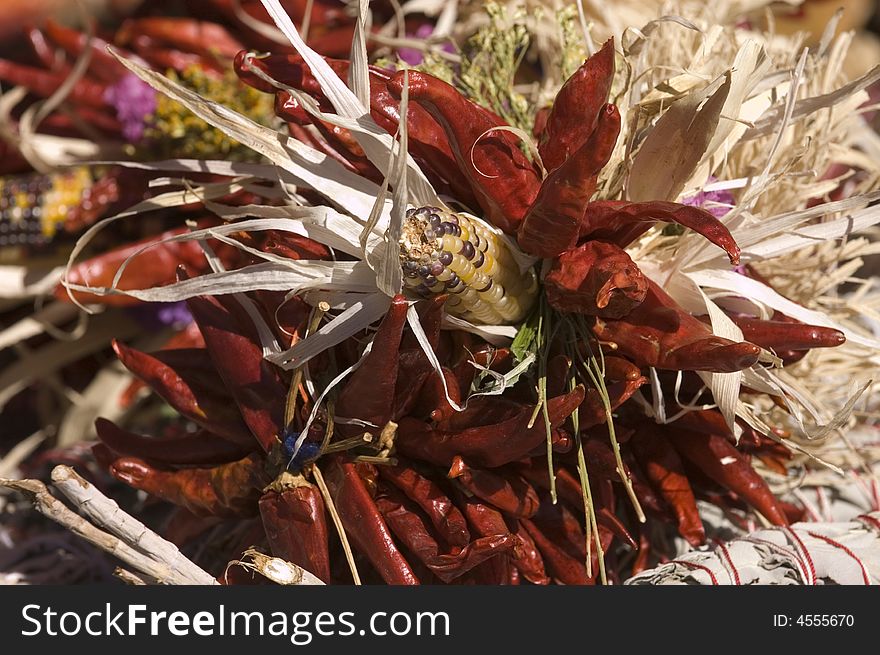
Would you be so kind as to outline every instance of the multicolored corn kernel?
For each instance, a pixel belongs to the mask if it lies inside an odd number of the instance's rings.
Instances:
[[[407,210],[400,242],[400,260],[407,289],[423,298],[445,293],[450,295],[445,307],[449,313],[467,320],[484,324],[515,323],[525,318],[537,297],[538,285],[534,271],[521,272],[505,241],[474,218],[462,213],[454,213],[435,207],[420,207]]]
[[[49,243],[65,220],[69,211],[80,205],[94,181],[90,170],[86,167],[77,167],[65,171],[49,174],[35,174],[0,178],[0,246],[41,246]]]

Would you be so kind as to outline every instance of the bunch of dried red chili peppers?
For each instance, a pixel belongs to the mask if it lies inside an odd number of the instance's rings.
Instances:
[[[193,517],[261,517],[261,526],[247,537],[328,582],[381,581],[389,583],[588,584],[637,571],[672,554],[659,536],[669,523],[693,546],[706,541],[696,501],[703,498],[730,510],[754,511],[778,526],[800,518],[800,510],[777,499],[751,464],[752,457],[783,471],[788,450],[745,424],[735,426],[736,436],[718,409],[691,409],[712,401],[696,372],[730,373],[754,366],[765,348],[791,363],[810,349],[842,344],[842,332],[777,315],[771,320],[730,314],[749,341],[735,342],[714,335],[706,318],[689,314],[639,270],[625,249],[658,222],[673,222],[703,235],[738,265],[739,249],[727,228],[707,210],[677,203],[594,200],[598,175],[611,156],[620,128],[620,113],[608,100],[614,74],[614,44],[610,41],[569,78],[533,130],[545,176],[499,117],[428,73],[370,68],[370,115],[391,136],[398,131],[404,92],[409,152],[434,186],[450,199],[447,207],[410,208],[401,248],[407,295],[396,295],[375,331],[359,333],[309,361],[310,388],[301,369],[286,372],[266,360],[250,309],[261,316],[283,346],[313,334],[326,310],[276,291],[193,297],[187,303],[198,330],[183,331],[162,350],[149,354],[116,342],[120,362],[199,430],[189,432],[182,421],[161,438],[136,434],[101,419],[95,455],[115,478],[180,507],[167,532],[181,544],[194,537]],[[313,116],[284,85],[309,95],[324,112],[334,107],[304,60],[294,53],[260,57],[241,51],[234,66],[243,82],[275,96],[275,112],[293,135],[361,176],[380,183],[383,177],[348,130]],[[203,248],[197,241],[169,242],[160,237],[149,258],[135,259],[120,289],[158,286],[207,271]],[[306,236],[271,230],[240,235],[252,252],[210,241],[224,268],[235,269],[256,261],[253,250],[295,260],[329,260],[338,254]],[[495,346],[468,332],[440,329],[446,310],[472,318],[524,322],[510,347]],[[109,287],[119,265],[142,246],[137,244],[74,267],[67,281]],[[650,398],[660,389],[694,398],[674,423],[658,425],[632,397]],[[543,263],[523,273],[504,253],[504,244],[454,208],[470,207]],[[319,407],[309,389],[324,386],[344,369],[353,369]],[[406,324],[412,302],[435,361]],[[154,25],[143,25],[135,45],[173,37]],[[470,395],[488,380],[504,379],[500,394]],[[133,303],[131,297],[77,295],[90,302]],[[51,38],[75,51],[82,44],[60,30]],[[348,61],[325,59],[341,78],[347,78]],[[653,369],[658,385],[645,386]],[[517,367],[531,355],[534,365]]]
[[[695,499],[703,497],[730,508],[751,508],[779,526],[797,518],[798,510],[776,499],[749,463],[752,456],[782,467],[787,451],[746,425],[737,445],[719,410],[692,411],[668,426],[654,424],[630,398],[645,382],[648,368],[660,370],[660,384],[671,387],[676,371],[696,398],[707,395],[693,371],[732,372],[755,365],[762,347],[802,352],[843,342],[840,332],[779,317],[771,321],[733,315],[751,341],[736,343],[714,336],[707,323],[681,309],[658,285],[645,277],[623,249],[658,221],[673,221],[705,236],[738,263],[738,248],[725,226],[707,210],[671,203],[591,201],[599,171],[610,156],[619,128],[619,114],[608,98],[615,62],[610,41],[566,82],[536,133],[547,176],[543,178],[498,117],[429,74],[408,72],[410,151],[432,182],[512,236],[524,251],[547,259],[542,296],[518,348],[536,349],[540,362],[500,396],[477,396],[459,412],[479,370],[504,376],[516,363],[510,348],[492,346],[469,334],[440,330],[444,304],[470,284],[412,264],[406,272],[430,298],[416,303],[422,328],[442,367],[443,382],[405,322],[409,299],[398,295],[372,337],[370,351],[302,434],[312,407],[298,374],[288,375],[265,361],[251,319],[230,296],[196,297],[188,303],[205,343],[147,354],[117,343],[117,354],[126,367],[201,430],[158,439],[140,436],[101,420],[96,454],[117,478],[199,516],[260,516],[272,553],[306,568],[327,582],[352,579],[319,486],[325,487],[353,556],[354,576],[391,583],[592,583],[601,575],[615,576],[623,560],[636,572],[654,558],[656,523],[672,522],[692,545],[706,539]],[[381,179],[347,130],[313,119],[287,91],[276,92],[276,111],[296,134],[367,178]],[[296,54],[258,58],[244,52],[235,61],[240,77],[257,88],[275,93],[266,76],[307,93],[325,107],[330,106],[306,64]],[[305,335],[312,312],[303,301],[265,292],[250,297],[286,343]],[[391,134],[396,131],[405,74],[370,70],[371,116]],[[445,259],[463,256],[478,274],[493,245],[485,240],[466,241],[438,209],[429,237],[459,244]],[[308,239],[276,234],[253,241],[254,247],[299,259],[328,258],[327,249]],[[359,359],[362,340],[352,339],[324,353],[309,365],[313,379],[328,378]],[[346,61],[328,60],[340,77],[347,74]],[[481,302],[492,303],[485,285],[475,290]]]

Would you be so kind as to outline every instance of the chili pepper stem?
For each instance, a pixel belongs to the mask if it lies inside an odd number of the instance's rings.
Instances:
[[[578,435],[578,470],[584,502],[585,520],[588,524],[586,532],[586,559],[585,564],[587,575],[592,578],[592,542],[595,538],[597,550],[597,557],[600,579],[603,585],[607,585],[608,583],[605,565],[605,555],[600,539],[588,473],[581,440]]]
[[[317,465],[313,464],[311,470],[339,535],[343,548],[353,579],[355,585],[361,585],[362,583],[353,557],[353,553],[343,526],[328,488],[321,472]]]
[[[292,378],[285,407],[285,424],[290,426],[296,415],[297,397],[297,393],[301,384],[303,376],[303,369],[300,367],[296,369]],[[306,336],[313,333],[318,327],[325,314],[330,308],[329,304],[322,300],[314,309],[308,327]]]

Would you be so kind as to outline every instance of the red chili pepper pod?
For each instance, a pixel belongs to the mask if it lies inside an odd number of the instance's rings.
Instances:
[[[23,65],[4,59],[0,59],[0,79],[12,85],[21,86],[38,96],[44,98],[51,96],[66,80],[68,76],[63,72],[53,72]],[[66,98],[71,103],[101,109],[105,107],[104,93],[106,89],[105,85],[86,78],[81,78],[75,82]]]
[[[445,542],[453,546],[464,547],[471,540],[465,519],[461,512],[435,482],[421,475],[409,465],[378,466],[379,476],[399,489],[425,512],[434,528]]]
[[[402,295],[398,295],[393,298],[388,312],[381,322],[372,342],[372,347],[359,367],[349,377],[337,400],[335,411],[338,416],[358,419],[369,422],[381,428],[391,419],[394,400],[394,391],[398,373],[399,353],[401,340],[406,321],[408,303]],[[342,435],[349,436],[362,428],[340,425],[339,430]]]
[[[253,454],[239,461],[208,468],[197,468],[172,471],[158,469],[135,457],[124,457],[116,459],[110,467],[111,474],[122,482],[172,503],[183,507],[194,514],[229,517],[256,516],[258,499],[268,481],[263,469],[263,457]]]
[[[565,468],[556,464],[554,468],[556,492],[560,498],[571,506],[576,508],[583,507],[583,496],[580,482]],[[549,474],[546,462],[532,460],[529,464],[520,466],[518,470],[522,476],[536,487],[542,490],[549,490],[551,486],[549,480]]]
[[[620,318],[626,315],[637,305],[643,301],[647,292],[647,281],[628,254],[616,245],[599,241],[588,241],[573,249],[563,252],[554,261],[550,270],[544,279],[546,297],[550,305],[562,312],[570,312],[614,318]]]
[[[640,369],[634,364],[622,358],[608,355],[604,355],[605,379],[615,382],[633,382],[642,377]]]
[[[572,248],[577,243],[585,206],[595,192],[597,176],[610,158],[620,130],[620,115],[614,104],[606,104],[599,115],[598,124],[589,139],[574,153],[543,180],[539,192],[519,225],[517,235],[518,243],[524,251],[543,258],[554,257]]]
[[[453,488],[453,493],[456,504],[461,510],[471,528],[471,532],[479,537],[510,534],[510,530],[502,514],[498,510],[483,502],[475,496],[466,496],[459,488]]]
[[[631,439],[630,443],[637,460],[650,482],[672,509],[677,520],[679,533],[694,547],[705,543],[705,531],[700,518],[694,495],[678,454],[661,433],[655,430],[649,431],[647,427],[643,430],[638,430]]]
[[[581,218],[577,240],[590,239],[601,239],[610,241],[622,247],[626,247],[647,231],[653,224],[659,221],[671,222],[693,230],[724,250],[732,264],[739,264],[740,250],[728,228],[712,214],[702,208],[664,201],[654,201],[634,203],[619,201],[595,201],[587,204]]]
[[[127,74],[128,70],[114,57],[107,50],[108,43],[94,35],[91,40],[83,33],[62,25],[51,18],[46,21],[44,28],[45,35],[54,43],[59,46],[74,60],[80,57],[87,47],[90,53],[89,73],[106,84],[114,84]]]
[[[118,358],[126,368],[145,383],[179,413],[214,434],[240,446],[251,447],[256,444],[225,388],[217,377],[206,351],[202,349],[184,349],[157,353],[151,355],[124,345],[114,340],[112,344]]]
[[[386,583],[396,585],[412,585],[419,584],[419,580],[396,545],[388,527],[353,463],[347,462],[340,456],[329,457],[330,461],[325,474],[328,486],[338,513],[348,536],[360,552],[367,557]]]
[[[604,402],[597,389],[591,387],[587,392],[585,398],[578,411],[580,429],[585,430],[595,426],[605,424],[607,419]],[[625,403],[643,384],[647,383],[647,378],[640,376],[636,379],[606,384],[606,388],[610,402],[611,411],[615,410]]]
[[[267,492],[259,499],[259,509],[273,555],[298,565],[312,573],[326,583],[330,583],[330,566],[328,546],[328,532],[323,498],[317,488],[303,480],[301,484],[290,486],[279,491],[273,490]]]
[[[408,74],[409,100],[423,107],[444,129],[459,166],[468,179],[486,220],[509,234],[513,234],[537,195],[540,185],[540,180],[534,168],[519,148],[517,138],[508,132],[494,128],[507,126],[503,120],[488,110],[470,101],[449,84],[430,75],[410,70]],[[398,99],[402,92],[405,72],[401,70],[388,80],[388,89]],[[496,179],[502,179],[504,184],[497,184]]]
[[[448,431],[465,430],[481,424],[490,425],[500,423],[515,417],[523,411],[523,404],[502,396],[479,396],[470,399],[462,412],[458,412],[437,424],[438,429]]]
[[[184,466],[207,466],[228,463],[240,459],[256,449],[257,444],[252,439],[250,447],[244,447],[206,431],[163,438],[147,437],[130,432],[119,427],[111,421],[103,418],[97,418],[95,425],[99,439],[114,451],[122,455],[137,457],[159,465]]]
[[[521,523],[537,547],[543,559],[544,566],[554,579],[566,585],[588,585],[593,584],[593,580],[586,575],[585,562],[574,557],[567,553],[543,533],[534,522],[524,519]]]
[[[202,249],[196,241],[160,243],[161,239],[187,232],[187,228],[180,228],[116,249],[73,266],[66,279],[71,284],[110,288],[118,269],[124,261],[150,243],[157,244],[132,259],[127,266],[116,287],[122,290],[141,289],[166,285],[175,282],[178,266],[183,265],[200,270],[207,266]],[[141,303],[137,299],[121,294],[98,296],[90,293],[74,291],[73,295],[80,303],[94,303],[112,306],[128,306]],[[69,301],[67,290],[59,284],[54,293],[57,299]]]
[[[748,368],[756,363],[761,352],[759,347],[748,342],[735,342],[713,335],[707,326],[683,310],[654,282],[647,278],[648,288],[645,300],[624,318],[618,319],[597,318],[593,330],[595,335],[601,340],[615,343],[620,353],[641,367],[650,366],[663,369],[726,372],[733,372]]]
[[[243,324],[213,297],[193,297],[186,302],[203,335],[213,364],[236,403],[244,421],[265,451],[269,451],[278,441],[277,436],[283,426],[283,407],[288,389],[274,366],[263,359],[262,350],[251,326]]]
[[[115,41],[120,45],[126,45],[139,36],[144,36],[158,41],[174,48],[212,58],[221,57],[231,59],[244,47],[227,29],[217,23],[197,20],[185,17],[156,16],[131,19],[125,21],[115,35]]]
[[[783,509],[763,478],[755,471],[745,457],[724,436],[703,434],[672,428],[664,432],[680,455],[694,464],[707,476],[725,488],[737,494],[756,509],[769,521],[775,525],[788,525],[788,520]]]
[[[139,34],[126,44],[135,54],[156,70],[165,70],[184,71],[189,68],[197,68],[209,77],[219,80],[223,75],[224,67],[216,57],[196,53],[189,51],[171,48],[160,40],[146,35]]]
[[[416,506],[402,494],[392,489],[386,489],[376,498],[376,504],[395,536],[413,553],[439,578],[447,583],[466,573],[483,562],[502,553],[510,551],[516,543],[515,537],[511,534],[489,536],[480,538],[460,549],[456,548],[452,553],[442,553],[440,546],[431,534],[425,519],[419,512]]]
[[[437,422],[444,421],[454,416],[457,412],[446,398],[447,391],[450,399],[457,404],[462,401],[462,395],[458,387],[457,379],[449,368],[441,367],[446,386],[444,390],[443,380],[432,370],[424,381],[417,399],[410,412],[411,416],[430,417],[430,421]]]
[[[601,507],[596,510],[597,523],[605,528],[611,533],[623,541],[634,550],[638,549],[638,545],[630,533],[616,515],[607,507]]]
[[[786,321],[764,320],[735,315],[730,315],[731,320],[742,330],[744,338],[767,349],[787,351],[792,350],[797,351],[815,348],[824,348],[841,346],[846,340],[845,334],[836,329]]]
[[[450,477],[454,477],[467,491],[505,513],[516,518],[530,518],[537,512],[540,501],[536,492],[527,482],[518,476],[508,474],[502,475],[493,471],[475,468],[466,465],[461,458],[455,457],[450,472]]]
[[[493,371],[504,374],[512,368],[512,362],[513,358],[508,348],[498,348],[487,345],[466,354],[458,364],[453,369],[458,381],[459,389],[464,390],[470,389],[478,370],[471,362],[472,361]],[[469,403],[469,408],[477,399]]]
[[[543,559],[534,541],[520,520],[511,521],[512,528],[511,532],[518,538],[519,543],[511,558],[511,562],[527,581],[538,585],[548,585],[550,581],[545,568]]]
[[[434,430],[420,421],[405,417],[400,421],[396,443],[398,450],[405,455],[448,467],[456,455],[462,455],[475,464],[491,468],[515,461],[525,456],[546,439],[546,429],[543,421],[536,421],[532,427],[528,428],[533,412],[533,407],[523,405],[514,416],[498,423],[459,430]],[[570,393],[548,400],[548,406],[551,428],[558,428],[579,405],[584,396],[584,387],[580,385]]]
[[[614,39],[609,39],[600,50],[586,60],[575,73],[568,78],[556,96],[541,134],[539,149],[543,164],[548,171],[555,170],[582,147],[596,128],[602,107],[607,103],[615,68]]]

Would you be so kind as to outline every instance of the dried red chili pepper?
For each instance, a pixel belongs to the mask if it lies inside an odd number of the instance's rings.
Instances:
[[[195,297],[188,300],[188,306],[203,335],[214,366],[238,406],[244,421],[265,451],[269,451],[278,441],[277,437],[283,425],[283,400],[286,396],[287,386],[281,379],[277,369],[263,358],[258,339],[252,335],[253,327],[243,325],[213,297]]]
[[[426,521],[419,513],[415,505],[399,492],[387,488],[376,498],[376,504],[392,531],[408,550],[415,554],[437,577],[447,583],[466,573],[486,560],[513,548],[516,542],[514,535],[510,534],[483,537],[451,553],[441,553],[439,544],[430,533]]]
[[[758,319],[737,315],[730,315],[730,317],[742,331],[745,339],[767,349],[800,351],[815,348],[825,348],[841,346],[847,339],[842,332],[836,329],[794,322]]]
[[[331,456],[325,473],[328,487],[333,498],[336,509],[348,535],[359,551],[367,557],[387,584],[412,585],[420,583],[407,561],[397,547],[385,521],[379,512],[373,499],[370,495],[354,464],[346,461],[341,456]]]
[[[597,175],[610,159],[620,128],[620,115],[614,104],[606,104],[600,113],[597,126],[586,142],[545,178],[536,197],[518,227],[517,236],[520,247],[528,253],[542,257],[555,257],[573,247],[577,243],[586,205],[595,191]]]
[[[197,468],[172,471],[158,469],[135,457],[124,457],[116,459],[110,467],[111,474],[122,482],[184,508],[196,515],[235,516],[252,516],[256,514],[258,499],[268,480],[263,468],[262,456],[252,454],[238,461],[209,468]]]
[[[467,491],[505,513],[516,518],[531,518],[538,509],[539,499],[536,492],[525,480],[508,472],[504,474],[488,470],[470,467],[459,457],[454,457],[449,476],[454,477]]]
[[[544,279],[544,290],[549,304],[559,311],[579,313],[614,318],[620,318],[626,315],[645,298],[647,291],[647,280],[627,253],[615,245],[599,241],[587,241],[579,246],[565,251],[555,259],[550,270]]]
[[[401,294],[393,298],[388,312],[383,319],[374,337],[371,350],[365,357],[358,369],[353,372],[339,395],[335,410],[338,417],[355,418],[372,423],[380,428],[385,426],[391,418],[394,400],[394,391],[397,378],[400,344],[409,304]],[[339,430],[340,434],[350,436],[362,428],[340,425]]]
[[[420,105],[444,128],[460,170],[464,172],[487,221],[510,234],[514,232],[539,192],[540,180],[534,168],[519,148],[516,136],[496,128],[507,126],[497,115],[477,104],[470,101],[449,84],[432,76],[414,71],[399,71],[388,80],[388,89],[398,99],[402,92],[405,75],[408,75],[409,101]],[[501,186],[491,181],[498,177],[506,182]]]
[[[534,541],[520,520],[514,520],[509,522],[512,526],[511,532],[519,539],[519,544],[511,558],[511,562],[526,580],[534,584],[547,585],[550,581],[545,569],[543,559]]]
[[[419,474],[410,463],[399,462],[399,466],[378,466],[380,477],[390,482],[399,489],[425,512],[434,528],[445,541],[453,546],[463,547],[471,540],[465,519],[461,512],[435,482]]]
[[[673,222],[693,230],[724,250],[733,264],[739,264],[740,250],[728,228],[709,212],[698,207],[663,201],[654,201],[635,203],[620,201],[593,201],[586,206],[579,225],[578,240],[589,239],[597,239],[610,241],[622,247],[627,246],[648,230],[657,221]]]
[[[647,426],[644,430],[637,430],[631,439],[632,450],[649,480],[672,509],[677,520],[679,533],[692,545],[696,546],[705,542],[705,532],[699,514],[694,495],[678,455],[662,434],[649,430]]]
[[[756,363],[760,354],[760,347],[747,342],[735,342],[713,335],[707,326],[680,308],[657,284],[647,278],[648,290],[644,301],[621,319],[597,318],[593,331],[600,340],[616,343],[620,353],[632,360],[639,366],[651,366],[662,369],[731,372],[742,370]]]
[[[546,429],[542,421],[537,421],[530,429],[528,425],[534,410],[528,406],[523,406],[514,416],[498,423],[459,430],[437,430],[420,421],[406,417],[400,420],[396,442],[397,449],[405,455],[444,466],[451,465],[453,457],[460,454],[479,466],[496,467],[516,460],[526,455],[546,439]],[[577,407],[584,397],[584,386],[578,386],[575,390],[563,396],[559,396],[548,401],[548,411],[551,428],[559,427]]]
[[[544,127],[540,132],[539,150],[543,164],[548,171],[553,171],[575,154],[591,136],[596,128],[603,105],[607,102],[614,74],[614,41],[610,38],[598,52],[587,59],[565,82],[555,97]]]
[[[328,547],[328,533],[323,499],[318,489],[301,478],[287,480],[282,475],[280,488],[268,491],[259,499],[259,508],[268,541],[274,555],[303,567],[326,583],[330,583],[330,559]]]
[[[195,241],[161,243],[164,239],[187,232],[188,228],[178,228],[111,251],[75,265],[70,270],[66,278],[69,284],[109,288],[118,270],[125,261],[149,244],[156,244],[130,260],[117,285],[120,290],[142,289],[162,286],[173,283],[179,266],[183,265],[196,270],[204,270],[207,266],[202,247]],[[126,306],[141,303],[133,297],[121,294],[99,296],[87,292],[73,291],[73,295],[80,303],[92,303],[115,306]],[[67,290],[59,284],[54,293],[57,299],[69,301]]]
[[[257,445],[252,439],[250,446],[243,446],[203,430],[195,433],[162,438],[146,437],[120,428],[111,421],[99,417],[95,424],[99,439],[114,451],[120,454],[139,458],[162,465],[188,466],[186,465],[207,466],[231,462],[240,459],[256,449]]]
[[[776,525],[788,525],[788,520],[783,509],[763,478],[756,472],[740,452],[724,436],[697,433],[678,429],[669,429],[664,432],[680,455],[694,464],[710,478],[743,498],[772,523]]]
[[[126,368],[144,382],[178,412],[214,434],[242,446],[255,446],[253,438],[235,406],[231,401],[231,397],[218,378],[205,349],[187,349],[164,351],[151,355],[124,345],[114,340],[112,344],[118,358]]]

